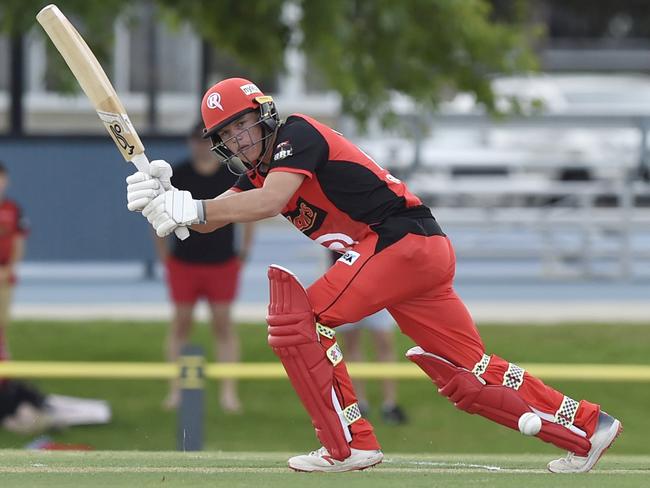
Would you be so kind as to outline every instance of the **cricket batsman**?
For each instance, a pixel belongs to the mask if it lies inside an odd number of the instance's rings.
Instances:
[[[341,134],[306,115],[294,114],[281,121],[271,96],[265,96],[253,82],[240,78],[229,78],[214,85],[204,95],[201,106],[206,136],[217,156],[240,176],[233,187],[212,200],[197,200],[188,192],[174,189],[169,182],[172,168],[161,160],[152,165],[152,176],[139,172],[127,177],[128,210],[141,211],[162,238],[182,225],[199,232],[210,232],[230,223],[251,222],[281,214],[310,239],[342,255],[335,264],[306,290],[291,272],[273,264],[269,269],[268,342],[282,363],[295,390],[309,414],[321,447],[308,454],[292,457],[287,464],[296,471],[337,472],[364,469],[382,462],[383,455],[370,423],[361,416],[353,386],[334,332],[340,324],[353,323],[386,307],[402,331],[417,344],[405,354],[430,377],[440,393],[460,409],[481,416],[569,451],[569,455],[549,462],[548,469],[555,473],[573,473],[589,471],[622,430],[621,422],[587,400],[576,400],[550,387],[520,367],[496,355],[487,353],[469,312],[454,290],[455,260],[453,246],[430,211],[406,186]]]

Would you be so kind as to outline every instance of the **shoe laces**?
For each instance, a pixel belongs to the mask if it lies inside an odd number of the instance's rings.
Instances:
[[[309,456],[321,457],[329,454],[327,450],[324,446],[323,446],[318,449],[319,450],[312,451],[310,452]]]

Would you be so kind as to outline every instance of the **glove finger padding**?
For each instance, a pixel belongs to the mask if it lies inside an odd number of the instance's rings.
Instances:
[[[170,234],[177,228],[180,227],[173,220],[169,219],[160,225],[156,227],[156,232],[159,237],[164,237]]]
[[[140,198],[134,197],[133,201],[129,196],[129,200],[127,207],[129,211],[137,211],[141,210],[148,205],[153,197],[144,196]]]
[[[164,216],[164,218],[168,219],[172,218],[165,212],[164,206],[158,206],[152,211],[147,215],[147,219],[151,225],[155,228],[156,224],[155,223],[160,221],[161,216]]]
[[[142,211],[142,215],[145,217],[151,222],[154,217],[164,210],[165,204],[165,198],[166,198],[165,194],[159,195],[148,204],[144,208]],[[156,213],[151,220],[150,217],[152,213]]]
[[[127,184],[138,183],[144,181],[153,179],[151,177],[151,176],[145,173],[141,172],[137,172],[132,174],[127,177],[126,180]]]
[[[150,175],[153,177],[158,179],[165,190],[170,190],[175,189],[171,183],[171,179],[173,172],[172,167],[166,161],[162,160],[155,160],[150,163]]]
[[[155,179],[151,179],[143,181],[128,184],[127,189],[127,193],[143,190],[158,190],[161,188],[161,184]],[[156,195],[161,192],[156,191]]]
[[[158,180],[143,172],[137,172],[127,177],[127,208],[131,211],[137,211],[141,210],[159,194],[162,190],[162,185]]]
[[[154,228],[157,229],[164,224],[169,221],[173,222],[175,225],[175,223],[166,212],[163,212],[159,214],[154,218],[153,218],[151,223]]]
[[[146,199],[146,202],[144,206],[154,199],[157,195],[157,191],[152,189],[142,189],[144,190],[132,191],[127,194],[127,202],[134,202],[137,200]]]

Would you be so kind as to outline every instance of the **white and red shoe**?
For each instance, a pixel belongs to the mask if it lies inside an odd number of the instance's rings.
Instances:
[[[351,455],[347,458],[341,461],[332,458],[325,447],[321,448],[308,454],[295,456],[288,460],[288,464],[290,468],[296,471],[307,472],[341,472],[366,469],[382,462],[383,458],[383,454],[381,450],[362,450],[351,448]]]
[[[569,452],[566,457],[549,462],[547,467],[550,472],[557,473],[580,473],[589,471],[595,465],[607,448],[609,448],[616,438],[622,432],[622,425],[620,421],[604,412],[600,412],[598,424],[594,433],[590,439],[592,446],[586,457],[577,456],[573,453]]]

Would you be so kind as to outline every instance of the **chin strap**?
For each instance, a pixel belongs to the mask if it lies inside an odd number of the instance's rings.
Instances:
[[[263,173],[260,170],[260,166],[263,165],[270,166],[271,158],[273,152],[272,149],[275,142],[277,138],[277,134],[281,126],[284,125],[284,121],[281,121],[276,124],[275,128],[271,134],[265,138],[263,142],[264,146],[263,150],[262,155],[255,166],[255,168],[260,174],[265,175],[267,174],[268,170]]]

